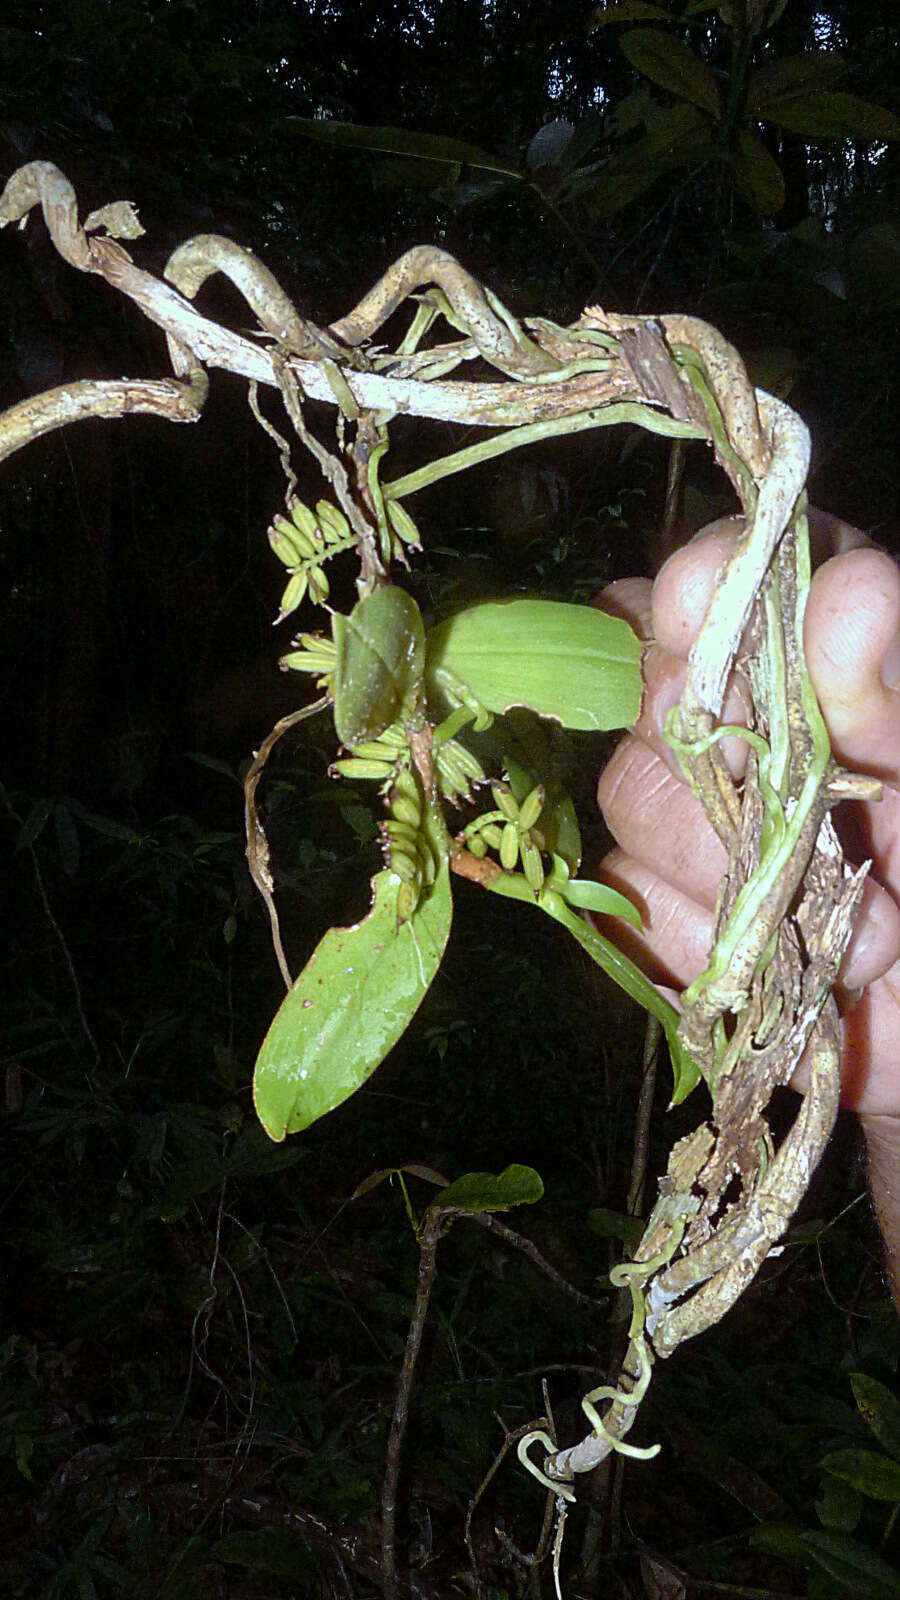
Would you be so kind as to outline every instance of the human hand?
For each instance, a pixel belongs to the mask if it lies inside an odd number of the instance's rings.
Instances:
[[[892,559],[837,519],[810,512],[812,542],[837,551],[813,575],[805,619],[805,643],[808,666],[837,758],[848,768],[878,775],[887,784],[881,802],[840,806],[834,819],[851,860],[874,862],[841,972],[838,997],[843,1015],[842,1103],[865,1117],[900,1116],[900,592],[900,572]],[[640,720],[615,752],[601,776],[597,797],[618,846],[602,863],[600,876],[635,901],[645,924],[641,935],[616,931],[616,939],[658,981],[681,990],[705,968],[711,946],[715,899],[726,855],[661,735],[665,717],[682,692],[688,652],[707,609],[715,578],[740,525],[736,519],[722,519],[674,554],[655,580],[627,579],[614,584],[599,598],[604,609],[627,618],[650,646],[644,664],[646,690]],[[750,698],[746,684],[735,675],[723,711],[723,722],[745,722]],[[726,739],[723,752],[734,775],[740,777],[746,762],[746,742]],[[806,1087],[802,1065],[793,1084]]]

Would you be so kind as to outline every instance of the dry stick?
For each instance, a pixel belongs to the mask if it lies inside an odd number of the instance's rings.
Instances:
[[[282,944],[278,914],[274,901],[274,882],[271,874],[268,842],[258,814],[255,797],[258,784],[274,745],[291,728],[323,709],[328,703],[328,697],[324,696],[317,701],[285,716],[272,729],[255,755],[244,781],[246,852],[249,871],[267,910],[269,918],[273,945],[286,990],[291,990],[293,981]]]
[[[508,1430],[502,1418],[495,1414],[504,1432],[503,1442],[469,1502],[464,1527],[464,1533],[476,1599],[481,1600],[483,1592],[472,1535],[472,1523],[476,1510],[510,1450],[534,1425],[530,1422],[513,1431]],[[541,1533],[535,1551],[530,1554],[521,1550],[501,1528],[495,1530],[502,1546],[524,1566],[531,1567],[541,1564],[549,1549],[554,1516],[553,1496],[547,1496]],[[547,1414],[539,1420],[553,1437],[552,1419]]]
[[[659,1050],[662,1032],[661,1025],[657,1018],[648,1013],[645,1026],[641,1084],[639,1099],[636,1115],[630,1186],[626,1212],[632,1216],[640,1216],[642,1208],[644,1188],[649,1156],[649,1132],[656,1087]]]
[[[418,1235],[420,1255],[415,1302],[407,1337],[388,1439],[382,1495],[382,1557],[385,1600],[397,1600],[396,1527],[398,1488],[403,1444],[407,1428],[414,1373],[420,1349],[427,1311],[435,1275],[437,1244],[458,1213],[450,1208],[430,1207]]]
[[[85,1011],[80,981],[66,938],[53,912],[47,892],[42,871],[33,840],[28,839],[26,847],[32,866],[36,888],[44,913],[61,953],[71,985],[80,1027],[85,1038],[90,1047],[96,1064],[101,1060],[100,1050]],[[0,796],[7,814],[22,830],[24,826],[23,820],[14,807],[4,786],[0,782]]]
[[[501,1222],[490,1212],[462,1212],[467,1219],[491,1232],[509,1246],[521,1252],[564,1294],[586,1308],[605,1310],[609,1303],[606,1296],[597,1297],[586,1294],[578,1289],[545,1258],[533,1241],[518,1233]]]
[[[414,1376],[436,1272],[436,1251],[440,1239],[454,1221],[464,1218],[488,1230],[505,1243],[521,1251],[561,1290],[592,1309],[602,1309],[607,1302],[583,1294],[571,1285],[543,1256],[534,1244],[500,1222],[489,1212],[463,1212],[454,1207],[441,1208],[439,1202],[428,1208],[418,1236],[420,1254],[415,1303],[408,1331],[387,1446],[382,1496],[382,1541],[385,1600],[397,1600],[396,1530],[398,1491],[403,1445],[407,1429]]]
[[[657,1078],[657,1072],[662,1029],[658,1019],[648,1013],[645,1029],[640,1095],[636,1115],[631,1177],[627,1208],[629,1216],[641,1216],[644,1191],[649,1157],[649,1135]],[[621,1512],[626,1460],[620,1454],[615,1461],[610,1488],[608,1513],[609,1523],[609,1548],[612,1555],[618,1551],[621,1540]],[[615,1370],[619,1369],[624,1349],[612,1363]]]
[[[278,364],[286,352],[305,396],[335,405],[337,397],[325,362],[306,359],[299,353],[269,348],[206,319],[174,288],[135,266],[126,250],[111,237],[90,236],[78,224],[74,189],[52,163],[33,162],[13,173],[0,197],[0,227],[24,221],[31,209],[40,205],[55,246],[73,267],[102,277],[132,300],[178,350],[191,352],[195,361],[280,389]],[[382,358],[383,372],[372,356],[369,370],[352,369],[342,375],[360,410],[382,412],[502,428],[602,411],[612,404],[642,398],[631,377],[618,361],[608,370],[581,370],[562,382],[431,382],[389,375],[404,368],[390,352]],[[598,352],[596,344],[585,343],[587,323],[566,330],[533,318],[535,343],[544,344],[558,366]],[[109,409],[91,410],[90,414],[121,415],[143,407],[127,398],[146,388],[156,411],[175,404],[178,394],[169,381],[131,380],[128,384],[103,386],[110,397]],[[265,312],[266,295],[257,296],[257,308],[273,331],[279,327],[284,307],[279,292]],[[36,432],[24,430],[11,448],[21,448],[47,426],[35,425]],[[79,407],[58,422],[75,420],[86,412]],[[476,282],[456,264],[460,283]],[[355,358],[349,349],[343,358],[348,364]],[[38,405],[46,396],[22,404]],[[211,236],[201,236],[207,250]]]
[[[790,1219],[831,1130],[837,1103],[838,1031],[833,1001],[819,1015],[848,935],[859,887],[845,871],[825,818],[830,799],[811,794],[810,785],[823,785],[827,772],[814,740],[817,708],[803,700],[801,576],[791,604],[791,564],[784,566],[785,606],[769,625],[781,629],[788,660],[788,688],[766,684],[762,712],[788,723],[771,734],[787,737],[804,786],[792,792],[802,824],[765,900],[756,889],[754,915],[740,924],[725,956],[719,936],[707,974],[686,994],[682,1034],[715,1089],[714,1112],[731,1085],[727,1077],[716,1087],[713,1027],[729,1010],[738,1020],[735,1039],[747,1038],[747,1049],[732,1054],[748,1104],[732,1127],[726,1115],[676,1148],[630,1278],[637,1286],[636,1311],[645,1357],[670,1355],[680,1342],[718,1321],[751,1280]],[[744,391],[726,396],[716,391],[721,415],[728,421],[728,439],[719,445],[753,462],[756,491],[744,536],[717,582],[714,598],[689,661],[687,680],[677,713],[678,748],[691,781],[732,850],[729,869],[741,883],[752,875],[741,860],[740,811],[728,771],[706,739],[720,710],[727,676],[752,606],[803,487],[808,463],[808,434],[793,412],[768,396],[758,396],[767,438],[753,439],[752,417]],[[784,916],[808,869],[822,877],[821,909],[832,908],[820,962],[813,952],[798,995],[784,991],[785,1016],[775,1029],[782,1070],[775,1081],[784,1081],[811,1036],[812,1082],[792,1129],[763,1175],[737,1167],[744,1195],[710,1236],[733,1150],[748,1162],[760,1137],[748,1116],[762,1087],[760,1114],[772,1089],[760,1081],[749,1049],[755,1032],[763,1044],[762,973],[777,958],[791,971]],[[599,1464],[621,1441],[637,1414],[627,1397],[643,1364],[634,1338],[602,1427],[544,1464],[545,1481],[565,1479]],[[687,1223],[689,1236],[695,1220],[702,1224],[690,1250],[670,1267]],[[727,374],[727,361],[720,350],[707,348],[708,366]],[[814,909],[803,935],[810,951],[819,933]],[[726,1158],[723,1172],[714,1168],[722,1144]],[[744,805],[754,803],[754,791],[748,779]],[[777,939],[774,957],[763,958],[772,939]],[[670,331],[686,337],[683,321]]]

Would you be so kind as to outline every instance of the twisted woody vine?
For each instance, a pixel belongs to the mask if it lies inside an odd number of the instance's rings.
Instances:
[[[74,269],[103,277],[164,332],[173,375],[160,379],[87,380],[28,399],[0,418],[0,458],[76,418],[149,412],[180,423],[199,419],[213,367],[245,378],[254,414],[282,455],[286,494],[267,536],[285,575],[280,620],[315,611],[282,658],[313,696],[274,728],[250,767],[245,786],[248,863],[268,909],[287,994],[260,1048],[253,1086],[258,1117],[274,1141],[310,1126],[363,1084],[404,1031],[437,973],[450,935],[456,876],[553,917],[663,1028],[673,1064],[675,1102],[698,1090],[698,1126],[673,1146],[637,1250],[610,1273],[631,1304],[627,1349],[616,1380],[584,1396],[584,1436],[560,1448],[546,1417],[521,1433],[518,1456],[564,1511],[582,1475],[615,1451],[646,1457],[657,1449],[628,1441],[657,1362],[720,1319],[746,1288],[787,1227],[830,1135],[838,1104],[840,1029],[832,990],[867,871],[846,865],[829,814],[839,800],[877,797],[878,784],[836,765],[804,662],[801,627],[810,577],[805,492],[810,440],[802,420],[783,402],[751,386],[739,355],[711,325],[685,315],[623,316],[590,305],[570,327],[536,316],[521,321],[442,249],[423,246],[406,252],[348,314],[324,329],[301,317],[270,271],[248,251],[222,236],[196,236],[173,252],[161,281],[136,266],[124,244],[143,232],[131,205],[117,201],[80,222],[73,188],[55,166],[34,161],[11,176],[0,198],[0,225],[25,223],[40,206],[56,248]],[[728,854],[709,965],[673,1007],[596,928],[591,912],[641,922],[629,900],[580,874],[580,834],[572,802],[558,785],[503,752],[505,713],[518,706],[577,730],[623,729],[636,721],[641,701],[640,644],[626,623],[590,607],[525,598],[478,604],[428,629],[401,580],[421,543],[413,509],[417,489],[534,442],[626,422],[672,439],[705,439],[733,487],[744,529],[719,579],[665,735]],[[269,752],[288,727],[314,713],[334,719],[334,773],[375,786],[382,808],[383,868],[371,880],[371,910],[356,926],[329,929],[295,979],[281,949],[268,849],[255,798]],[[391,422],[407,415],[487,429],[483,442],[391,477]],[[238,334],[207,319],[192,304],[208,278],[221,272],[243,295],[259,332]],[[490,1192],[442,1193],[443,1214],[535,1199],[541,1186],[530,1169],[510,1169]],[[777,1144],[764,1113],[806,1052],[810,1085]],[[719,723],[727,677],[738,662],[752,684],[753,712],[747,729]],[[313,505],[298,499],[294,452],[312,453],[323,488]],[[354,562],[356,601],[346,614],[330,605],[331,573]],[[720,752],[726,733],[748,742],[747,776],[737,785]],[[325,444],[307,423],[308,399],[330,405],[334,436]],[[279,391],[287,421],[283,434],[261,415],[260,386]],[[409,313],[396,349],[375,340],[398,310]]]

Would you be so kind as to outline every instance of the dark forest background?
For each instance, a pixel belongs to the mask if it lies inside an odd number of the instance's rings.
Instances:
[[[551,932],[462,884],[450,954],[410,1033],[362,1092],[307,1133],[275,1148],[256,1125],[249,1088],[254,1058],[283,988],[243,857],[241,773],[270,726],[304,694],[276,665],[287,635],[271,628],[284,578],[264,534],[284,495],[280,466],[237,381],[216,373],[201,422],[184,430],[148,417],[80,424],[36,442],[0,470],[0,817],[5,878],[3,1191],[0,1197],[0,1591],[22,1598],[376,1596],[381,1482],[419,1255],[398,1180],[353,1194],[369,1175],[415,1162],[449,1177],[526,1162],[542,1174],[544,1201],[506,1217],[582,1295],[576,1299],[488,1230],[460,1223],[441,1248],[401,1482],[402,1594],[549,1596],[553,1580],[519,1558],[536,1546],[543,1512],[538,1489],[509,1459],[465,1520],[507,1429],[540,1413],[546,1376],[562,1439],[574,1437],[580,1393],[606,1378],[621,1330],[604,1276],[617,1254],[614,1216],[627,1208],[644,1023]],[[77,0],[9,7],[0,20],[0,170],[55,161],[75,186],[82,215],[115,198],[134,201],[146,231],[131,252],[152,273],[192,233],[220,232],[255,250],[314,321],[337,319],[410,244],[440,243],[517,313],[573,320],[585,304],[700,314],[739,345],[758,383],[788,396],[814,434],[810,498],[899,550],[900,20],[890,0],[622,8],[618,26],[569,0],[393,0],[361,5],[315,0]],[[852,1371],[896,1388],[898,1341],[853,1122],[845,1122],[786,1245],[724,1324],[657,1371],[640,1442],[663,1441],[659,1458],[596,1474],[570,1519],[563,1566],[571,1596],[900,1596],[896,1464],[885,1454],[880,1498],[844,1483],[820,1465],[834,1449],[875,1445],[853,1402]],[[427,547],[410,580],[428,621],[478,597],[522,589],[587,600],[614,577],[655,570],[673,544],[731,505],[705,448],[689,447],[675,525],[661,535],[669,458],[663,441],[610,429],[451,479],[414,506]],[[166,374],[164,342],[128,302],[60,260],[38,216],[0,235],[0,399],[4,405],[78,378]],[[367,791],[327,779],[328,730],[314,722],[273,761],[264,792],[287,946],[295,970],[327,926],[360,914],[375,860],[376,811]],[[604,749],[576,739],[557,753],[578,795],[591,862],[604,848],[592,791]],[[808,88],[760,114],[749,74],[822,51]],[[691,1102],[665,1117],[665,1068],[651,1131],[650,1173],[698,1116]],[[401,444],[411,455],[468,443],[461,430],[416,425]],[[201,308],[245,328],[248,310],[219,279],[202,291]],[[681,76],[688,46],[722,85],[719,113]],[[637,33],[649,26],[672,43],[653,73]],[[416,1216],[435,1190],[407,1175]],[[469,143],[484,159],[427,143],[425,135]]]

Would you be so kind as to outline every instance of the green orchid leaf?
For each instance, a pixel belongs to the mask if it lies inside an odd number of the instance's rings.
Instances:
[[[569,881],[561,891],[566,902],[575,908],[589,910],[600,915],[615,916],[624,919],[639,931],[642,926],[640,914],[632,902],[619,892],[597,881],[573,879]]]
[[[422,676],[424,656],[424,628],[419,610],[411,596],[397,586],[383,585],[358,602],[349,616],[334,614],[333,635],[338,656],[334,680],[334,720],[338,737],[346,747],[377,737],[410,706]]]
[[[286,1133],[301,1131],[349,1097],[367,1080],[405,1030],[438,970],[448,939],[452,915],[449,865],[443,858],[434,883],[407,921],[397,923],[398,877],[387,870],[373,878],[373,907],[362,921],[348,928],[331,928],[322,939],[280,1007],[261,1047],[254,1074],[254,1099],[259,1119],[272,1140],[281,1141]]]
[[[542,1180],[533,1168],[513,1163],[497,1175],[487,1172],[471,1172],[464,1174],[450,1184],[433,1204],[442,1208],[451,1206],[466,1212],[481,1212],[507,1209],[520,1204],[531,1204],[541,1200],[544,1191]]]
[[[563,890],[548,881],[537,898],[522,874],[502,873],[488,883],[491,891],[538,907],[566,927],[592,958],[623,990],[659,1020],[666,1036],[673,1068],[672,1106],[681,1103],[699,1082],[702,1074],[678,1037],[679,1012],[658,991],[644,974],[590,923],[583,919],[565,900]]]
[[[454,694],[453,685],[461,683],[488,712],[501,713],[521,705],[573,729],[600,731],[630,726],[638,717],[641,701],[640,642],[627,623],[595,608],[553,601],[517,599],[482,603],[456,615],[429,632],[427,643],[426,682],[431,692]]]

